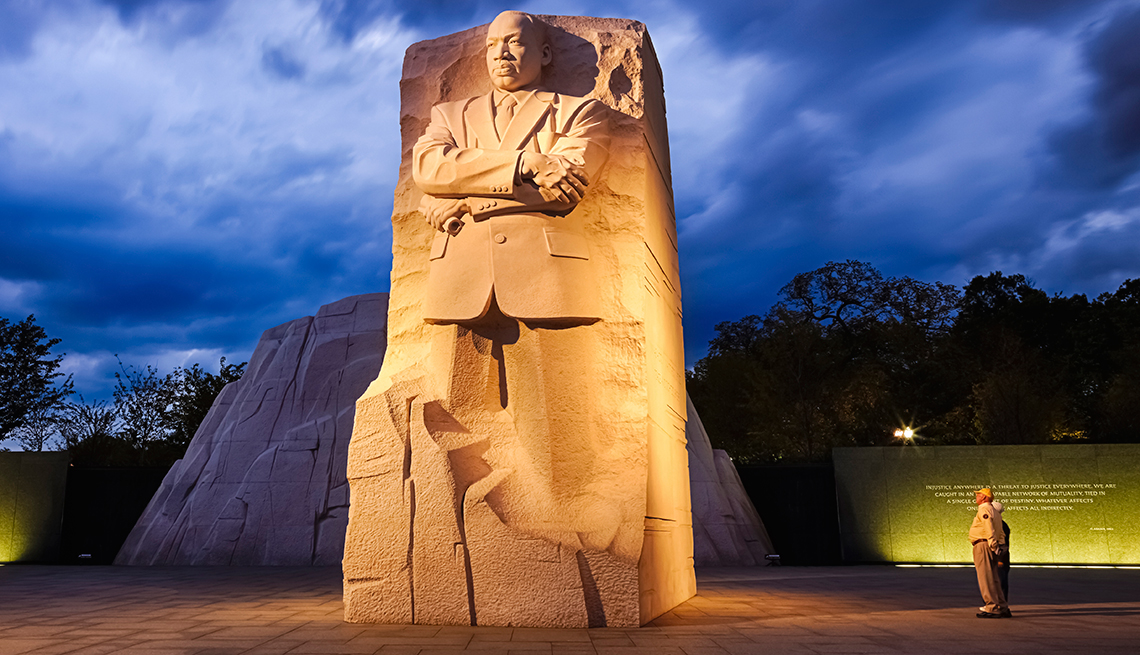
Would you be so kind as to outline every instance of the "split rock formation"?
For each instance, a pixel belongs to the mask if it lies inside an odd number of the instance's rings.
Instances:
[[[115,564],[158,565],[331,565],[341,562],[349,503],[349,491],[345,470],[355,402],[380,369],[386,346],[388,294],[377,293],[349,297],[321,307],[316,316],[300,318],[264,331],[242,379],[226,386],[214,403],[182,459],[172,467],[116,557]]]

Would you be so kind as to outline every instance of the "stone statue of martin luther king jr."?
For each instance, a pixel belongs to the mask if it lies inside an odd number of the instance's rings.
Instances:
[[[544,67],[554,59],[545,24],[529,14],[510,11],[500,14],[488,28],[484,51],[493,89],[487,95],[434,105],[428,127],[412,150],[412,175],[423,196],[419,207],[435,232],[429,257],[429,274],[421,308],[425,323],[458,326],[457,332],[436,332],[438,339],[455,335],[446,408],[465,429],[486,439],[489,446],[481,456],[493,471],[477,486],[495,485],[486,494],[486,501],[507,527],[577,549],[618,552],[636,566],[644,508],[617,491],[624,468],[606,459],[613,449],[595,411],[597,334],[590,329],[603,315],[582,216],[573,211],[609,157],[609,108],[595,100],[556,93],[543,86]]]
[[[543,69],[553,58],[544,23],[529,14],[511,11],[501,13],[489,26],[486,42],[486,60],[493,88],[492,93],[466,100],[442,103],[432,108],[430,125],[413,149],[413,178],[424,194],[420,209],[437,232],[431,248],[429,277],[423,309],[426,322],[468,324],[480,321],[496,305],[503,315],[529,323],[588,324],[600,318],[589,250],[577,221],[566,217],[581,199],[608,157],[607,108],[596,100],[558,94],[542,87]]]

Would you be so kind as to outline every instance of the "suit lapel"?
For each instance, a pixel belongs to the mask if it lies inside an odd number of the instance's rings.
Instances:
[[[466,116],[467,124],[478,140],[478,147],[485,149],[494,149],[499,145],[494,126],[492,110],[492,94],[487,94],[473,100],[467,107]],[[475,144],[468,143],[466,147],[474,147]]]
[[[553,94],[538,92],[530,94],[517,110],[503,137],[500,148],[506,150],[521,150],[539,123],[550,109],[550,104],[553,100]]]

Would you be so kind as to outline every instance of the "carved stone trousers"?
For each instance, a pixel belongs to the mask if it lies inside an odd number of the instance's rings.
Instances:
[[[594,326],[533,325],[503,315],[494,302],[486,317],[477,323],[440,329],[440,352],[447,350],[442,342],[451,341],[452,365],[448,409],[467,430],[486,435],[487,447],[480,456],[501,478],[486,500],[507,526],[545,539],[597,551],[606,551],[635,564],[640,556],[645,507],[645,477],[646,446],[643,426],[612,423],[597,398],[606,383],[605,364],[598,361],[599,337]],[[613,371],[607,371],[610,378],[621,378]]]

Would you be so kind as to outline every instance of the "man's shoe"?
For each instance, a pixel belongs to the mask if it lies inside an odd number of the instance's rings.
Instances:
[[[1012,618],[1012,613],[1009,608],[1003,608],[1000,613],[1001,618]]]
[[[985,618],[987,619],[992,618],[994,619],[999,618],[1003,618],[1002,614],[998,613],[993,613],[985,611],[981,611],[976,614],[976,618]]]

